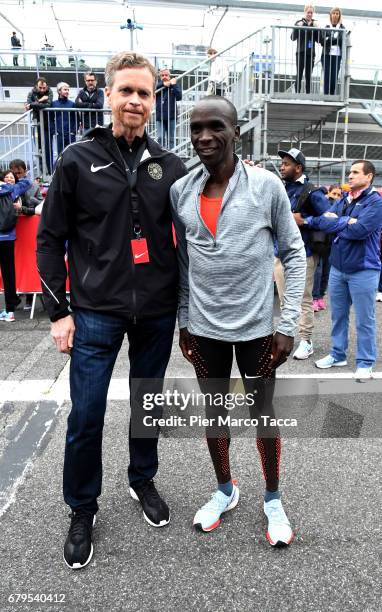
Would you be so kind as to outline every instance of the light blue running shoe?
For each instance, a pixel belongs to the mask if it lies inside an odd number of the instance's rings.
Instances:
[[[264,512],[268,520],[268,526],[266,536],[268,541],[272,546],[279,547],[288,546],[293,539],[294,535],[287,517],[284,510],[280,499],[275,499],[268,502],[264,502]]]
[[[231,496],[227,496],[222,492],[218,490],[213,494],[209,502],[206,503],[202,508],[198,510],[194,518],[193,524],[196,529],[205,532],[210,532],[221,524],[221,515],[237,506],[239,499],[239,488],[233,483],[233,490]]]

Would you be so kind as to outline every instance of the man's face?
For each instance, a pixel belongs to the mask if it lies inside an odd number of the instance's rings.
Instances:
[[[328,197],[334,199],[334,200],[338,200],[341,199],[342,195],[342,192],[340,188],[335,187],[330,191],[328,193]]]
[[[363,168],[362,162],[357,164],[353,164],[350,171],[348,181],[352,191],[363,189],[369,187],[372,181],[373,176],[371,173],[365,174]]]
[[[94,91],[97,85],[97,81],[95,77],[93,76],[86,76],[85,79],[85,84],[88,91],[90,92]]]
[[[38,92],[44,94],[47,92],[48,88],[47,83],[40,81],[37,84],[37,88]]]
[[[153,76],[148,68],[145,67],[141,68],[125,68],[116,72],[114,78],[114,82],[111,88],[106,87],[105,91],[112,113],[113,121],[118,121],[124,128],[137,130],[143,133],[144,127],[150,116],[155,99],[154,91]]]
[[[10,169],[13,173],[16,178],[16,179],[20,180],[20,179],[25,177],[26,175],[26,171],[23,167],[19,166],[12,166]]]
[[[169,70],[160,70],[160,79],[164,82],[169,81],[171,77],[170,78],[170,74]]]
[[[282,177],[285,181],[294,181],[301,176],[302,172],[301,165],[296,163],[293,159],[288,156],[283,156],[280,167],[280,173]]]
[[[230,160],[233,156],[234,148],[234,141],[239,139],[239,127],[232,124],[232,119],[229,106],[223,101],[216,100],[210,101],[202,101],[196,105],[191,115],[190,126],[192,144],[201,161],[208,167],[215,167]]]
[[[61,88],[59,92],[60,97],[64,98],[68,98],[69,94],[69,87],[65,86],[61,87]]]

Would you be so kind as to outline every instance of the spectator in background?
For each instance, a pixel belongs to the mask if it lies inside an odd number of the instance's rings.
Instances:
[[[311,76],[314,64],[315,56],[315,43],[319,41],[319,30],[317,26],[317,22],[313,19],[314,9],[313,5],[307,4],[304,8],[304,17],[296,22],[295,26],[310,28],[310,30],[294,28],[291,37],[292,41],[297,40],[296,61],[296,92],[300,94],[302,77],[305,70],[305,92],[309,95],[311,87]]]
[[[312,296],[313,294],[313,308],[314,312],[326,309],[326,304],[324,298],[327,289],[330,269],[330,265],[329,261],[330,253],[326,255],[320,256],[320,258],[315,272]],[[331,206],[333,204],[342,197],[341,187],[338,185],[331,185],[325,197],[329,200]]]
[[[21,300],[17,295],[16,290],[15,265],[14,254],[14,244],[16,237],[16,214],[12,220],[0,214],[0,266],[4,291],[5,301],[5,310],[0,313],[0,321],[9,322],[15,322],[14,312]],[[17,184],[13,182],[15,178],[10,176],[10,171],[0,172],[0,206],[3,210],[17,200],[24,192],[30,188],[31,184],[30,180],[26,178],[21,179]],[[4,180],[6,175],[7,181]]]
[[[229,81],[229,74],[226,63],[223,58],[219,56],[217,58],[218,51],[213,48],[209,48],[206,53],[210,59],[210,72],[208,82],[207,95],[212,95],[225,96]]]
[[[14,206],[18,215],[22,215],[31,216],[35,214],[36,207],[42,203],[43,198],[40,189],[40,184],[35,180],[30,186],[14,204]],[[25,162],[20,159],[15,159],[10,162],[10,169],[8,175],[12,174],[17,183],[28,178],[27,175],[27,168]],[[30,310],[32,305],[33,296],[27,293],[25,303],[24,310]]]
[[[321,42],[323,49],[321,59],[323,65],[324,75],[324,95],[334,95],[336,91],[336,87],[341,63],[344,40],[346,32],[345,28],[342,23],[342,13],[340,8],[336,7],[330,10],[330,25],[327,25],[321,32]]]
[[[12,32],[11,41],[12,50],[13,49],[18,49],[22,47],[20,40],[16,35],[16,32]],[[13,64],[14,66],[18,66],[18,55],[14,54],[13,57]]]
[[[316,367],[323,369],[348,365],[346,360],[348,345],[349,317],[351,305],[354,306],[357,337],[356,366],[355,379],[360,383],[372,378],[372,369],[377,357],[375,307],[375,301],[381,269],[380,252],[380,243],[382,224],[382,197],[371,187],[376,172],[374,166],[369,160],[356,160],[352,164],[349,176],[350,192],[338,201],[324,214],[318,218],[306,217],[302,222],[308,227],[336,235],[332,245],[329,284],[332,323],[331,338],[331,350],[329,354],[315,363]]]
[[[82,109],[103,109],[104,105],[104,95],[103,90],[97,87],[97,79],[95,74],[91,72],[87,72],[84,76],[85,84],[84,88],[80,90],[75,101],[75,107]],[[94,112],[85,112],[81,114],[82,119],[81,120],[84,130],[95,127],[97,125],[103,125],[103,112],[96,113]]]
[[[57,155],[58,157],[65,147],[76,141],[77,123],[77,118],[75,112],[68,110],[76,107],[73,101],[69,99],[70,86],[66,82],[61,82],[57,84],[58,99],[52,102],[52,108],[61,109],[61,112],[55,111],[53,115],[50,126],[51,136],[56,135],[57,141]]]
[[[41,77],[36,81],[35,85],[29,93],[27,99],[25,106],[25,110],[33,110],[33,118],[37,121],[38,142],[38,146],[42,154],[43,147],[42,142],[40,118],[40,111],[44,109],[52,106],[53,98],[53,91],[49,87],[45,79]],[[49,116],[47,113],[42,116],[44,139],[45,154],[46,170],[48,174],[52,174],[52,154],[50,146],[49,129]]]
[[[42,197],[39,183],[33,182],[28,189],[22,196],[22,205],[19,207],[15,207],[19,210],[19,214],[31,215],[35,214],[35,209],[42,201]],[[17,182],[27,178],[27,168],[25,162],[20,159],[15,159],[10,162],[9,169],[14,176]]]
[[[180,87],[177,83],[176,78],[171,78],[170,71],[165,68],[160,70],[159,77],[156,87],[156,118],[157,140],[163,147],[167,146],[169,150],[173,149],[175,144],[176,122],[176,113],[177,115],[176,103],[182,99],[182,92]]]
[[[281,175],[285,182],[285,188],[291,204],[291,210],[297,223],[298,210],[302,212],[302,216],[320,216],[330,207],[323,191],[310,183],[305,173],[305,158],[301,151],[296,148],[292,148],[288,151],[279,150],[278,154],[282,160],[280,168]],[[314,274],[318,260],[318,255],[312,252],[309,242],[309,232],[306,227],[300,229],[306,252],[306,279],[304,293],[301,308],[301,316],[299,322],[300,343],[293,356],[296,359],[303,360],[309,358],[313,353],[312,337],[314,328],[314,317],[312,301],[312,294]],[[284,288],[285,284],[283,267],[279,257],[277,248],[277,255],[274,268],[274,274],[280,301],[281,308],[289,308],[289,304],[284,302]]]

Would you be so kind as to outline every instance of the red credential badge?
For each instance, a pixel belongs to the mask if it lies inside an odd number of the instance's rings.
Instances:
[[[132,239],[131,244],[133,260],[134,264],[139,265],[137,264],[149,263],[149,255],[147,242],[145,238],[141,238],[139,239]]]

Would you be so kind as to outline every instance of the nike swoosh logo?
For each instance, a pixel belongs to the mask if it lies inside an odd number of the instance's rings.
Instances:
[[[261,378],[262,377],[261,375],[255,376],[250,376],[246,374],[244,374],[244,377],[247,379]]]
[[[93,162],[90,169],[93,173],[100,171],[99,170],[105,169],[112,165],[115,162],[112,162],[107,165],[103,166],[94,166]]]
[[[141,254],[137,254],[135,255],[135,259],[137,259],[143,257],[145,255],[147,255],[147,251]]]

